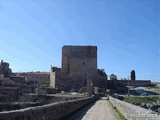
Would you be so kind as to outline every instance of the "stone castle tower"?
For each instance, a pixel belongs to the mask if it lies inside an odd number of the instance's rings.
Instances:
[[[83,75],[87,73],[88,73],[96,75],[97,73],[97,47],[95,46],[64,46],[62,49],[62,72],[67,75],[70,74],[75,74],[80,73],[78,74]]]
[[[50,86],[54,88],[57,88],[61,90],[70,91],[78,91],[80,88],[85,87],[87,86],[88,80],[94,78],[95,84],[95,85],[100,86],[104,86],[104,80],[106,80],[106,76],[101,76],[98,71],[97,68],[97,46],[63,46],[62,51],[62,64],[61,71],[53,69],[54,67],[51,68],[50,77]],[[90,78],[87,77],[91,76],[90,77]]]

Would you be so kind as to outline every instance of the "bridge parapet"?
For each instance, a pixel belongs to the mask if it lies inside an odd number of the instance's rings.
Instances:
[[[55,120],[59,120],[59,119],[64,117],[75,111],[91,102],[97,98],[96,96],[92,96],[92,97],[83,98],[74,100],[59,102],[48,104],[41,106],[25,108],[26,109],[14,110],[10,111],[0,112],[0,120],[24,120],[22,119],[29,120],[33,119],[36,120],[49,120],[53,119]]]
[[[160,115],[157,115],[159,114],[150,110],[145,109],[135,105],[128,103],[112,97],[110,95],[109,98],[110,101],[113,105],[115,107],[124,115],[127,120],[147,120],[145,119],[150,120],[158,120],[160,119]]]

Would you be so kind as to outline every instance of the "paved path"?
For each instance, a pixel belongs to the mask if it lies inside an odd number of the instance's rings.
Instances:
[[[110,104],[108,100],[107,101],[105,97],[103,97],[103,98],[97,101],[93,104],[84,109],[76,115],[73,117],[68,120],[120,120],[119,116],[118,115]]]

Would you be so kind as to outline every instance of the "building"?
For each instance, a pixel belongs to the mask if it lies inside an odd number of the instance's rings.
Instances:
[[[10,77],[12,81],[13,80],[14,82],[21,83],[25,83],[31,85],[37,84],[35,85],[37,86],[41,86],[43,84],[49,84],[50,82],[50,72],[42,72],[39,71],[35,72],[16,72],[12,73],[12,76]]]
[[[50,81],[50,72],[42,72],[39,71],[35,72],[27,72],[19,73],[15,73],[17,77],[18,76],[25,76],[25,78],[26,76],[25,81],[31,82],[29,83],[34,83],[34,82],[42,84],[45,83],[49,83]]]
[[[108,75],[108,80],[117,80],[117,76],[113,74],[112,73],[109,77]]]
[[[92,85],[100,87],[106,87],[105,80],[107,80],[106,74],[102,70],[98,69],[97,68],[97,46],[63,46],[62,51],[62,67],[56,70],[51,67],[50,76],[50,85],[51,87],[56,88],[67,91],[78,91],[80,88],[85,87],[89,84],[90,85]]]
[[[16,80],[19,81],[18,79],[20,79],[20,78],[26,81],[27,82],[31,83],[31,84],[35,82],[36,83],[43,84],[47,83],[48,85],[50,82],[50,72],[42,72],[38,71],[36,72],[18,72],[12,73],[12,74],[11,78],[16,81]]]

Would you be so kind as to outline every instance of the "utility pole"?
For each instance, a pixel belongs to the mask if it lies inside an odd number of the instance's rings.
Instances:
[[[128,77],[128,95],[130,98],[130,92],[129,81],[129,75]]]

